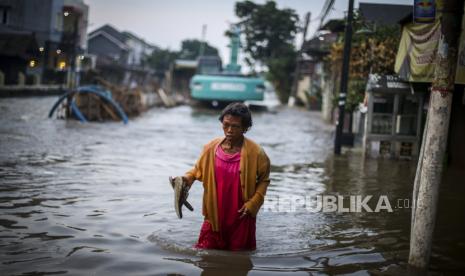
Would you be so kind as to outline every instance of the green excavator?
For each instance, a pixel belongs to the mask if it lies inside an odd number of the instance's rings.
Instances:
[[[249,77],[241,74],[241,67],[238,63],[238,56],[240,45],[240,30],[236,25],[231,28],[231,41],[229,46],[231,50],[230,55],[230,61],[223,70],[220,57],[216,56],[202,56],[198,58],[197,69],[196,75],[193,76],[190,82],[191,97],[196,100],[204,102],[210,102],[214,106],[236,101],[245,101],[249,100],[258,101],[262,101],[264,97],[265,85],[263,78]]]

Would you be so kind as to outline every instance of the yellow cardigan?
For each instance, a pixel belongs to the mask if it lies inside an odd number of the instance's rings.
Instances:
[[[270,182],[269,176],[270,172],[270,160],[262,148],[258,144],[245,137],[241,151],[240,170],[240,179],[243,199],[249,214],[255,217],[264,201],[264,197],[268,186]],[[216,148],[220,145],[225,138],[221,137],[213,140],[204,146],[203,150],[200,157],[193,168],[185,174],[188,177],[203,182],[204,191],[202,212],[205,218],[211,223],[213,231],[219,231],[217,200],[216,184],[214,170]]]

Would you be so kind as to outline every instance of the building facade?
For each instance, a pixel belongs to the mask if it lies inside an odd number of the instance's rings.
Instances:
[[[0,34],[7,36],[12,33],[22,32],[23,37],[29,37],[36,42],[36,49],[30,49],[29,52],[35,53],[31,56],[18,53],[9,53],[4,49],[0,51],[0,56],[14,55],[23,61],[14,60],[15,64],[7,64],[16,70],[8,73],[12,76],[20,74],[39,76],[40,82],[51,84],[61,84],[66,83],[66,79],[69,74],[73,70],[80,55],[84,53],[86,48],[88,16],[88,6],[81,0],[37,0],[33,1],[23,0],[0,0],[1,27]],[[13,84],[18,82],[17,78],[12,77],[7,81]],[[22,64],[18,67],[18,62]]]
[[[88,54],[95,56],[96,60],[96,66],[100,76],[111,82],[128,86],[140,85],[144,84],[152,73],[153,73],[146,62],[147,57],[158,48],[135,35],[129,32],[122,32],[107,24],[89,33],[88,38]]]

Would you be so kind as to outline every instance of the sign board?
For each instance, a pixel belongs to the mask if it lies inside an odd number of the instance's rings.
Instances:
[[[436,5],[435,0],[414,0],[414,10],[413,14],[414,22],[417,23],[434,23],[436,16]]]
[[[395,93],[393,92],[402,93],[409,93],[411,92],[409,83],[402,80],[399,76],[393,75],[386,75],[370,74],[369,79],[367,85],[367,91],[387,93]]]
[[[233,91],[242,92],[246,91],[246,85],[242,83],[234,83],[218,82],[214,82],[212,83],[211,84],[211,90]]]

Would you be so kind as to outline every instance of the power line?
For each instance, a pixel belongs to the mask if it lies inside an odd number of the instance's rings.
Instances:
[[[326,17],[327,17],[331,10],[335,2],[335,0],[326,0],[326,1],[319,16],[317,17],[320,19],[320,23],[318,28],[320,28],[322,25]]]

